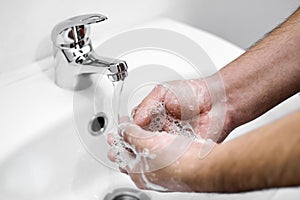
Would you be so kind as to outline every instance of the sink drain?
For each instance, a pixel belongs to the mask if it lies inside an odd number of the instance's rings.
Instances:
[[[138,190],[130,188],[119,188],[110,193],[105,196],[104,200],[151,200],[149,196],[142,192]]]
[[[88,129],[91,134],[95,136],[102,134],[106,130],[107,124],[107,118],[105,114],[106,113],[100,112],[98,113],[92,117],[88,125]]]

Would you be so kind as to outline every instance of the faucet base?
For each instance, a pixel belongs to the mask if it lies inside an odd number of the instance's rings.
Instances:
[[[69,89],[74,91],[78,91],[86,89],[90,87],[93,83],[93,81],[91,79],[90,75],[84,74],[80,75],[79,75],[75,77],[74,76],[73,82],[72,84],[68,83],[64,82],[66,81],[60,81],[63,79],[55,79],[55,83],[60,87],[65,89]]]

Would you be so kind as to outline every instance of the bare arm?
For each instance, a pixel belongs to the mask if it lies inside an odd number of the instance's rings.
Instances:
[[[299,111],[280,120],[276,121],[271,124],[229,142],[218,145],[210,155],[203,160],[198,161],[200,167],[203,162],[208,163],[208,171],[204,174],[199,170],[199,176],[191,176],[191,180],[190,184],[195,191],[233,192],[237,192],[258,189],[279,187],[294,186],[300,185],[300,173],[299,169],[300,165],[300,124],[300,111]],[[207,181],[198,181],[202,179]]]
[[[288,20],[270,33],[267,37],[263,39],[237,59],[223,68],[220,72],[224,82],[227,98],[227,106],[228,110],[227,117],[227,134],[236,127],[254,119],[294,94],[300,91],[300,9],[298,9]],[[224,135],[220,140],[221,141],[228,135]]]

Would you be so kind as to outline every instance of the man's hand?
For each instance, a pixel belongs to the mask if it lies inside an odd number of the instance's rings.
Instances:
[[[221,87],[217,90],[208,87],[208,83],[213,81],[217,80],[201,79],[196,80],[174,81],[165,83],[161,85],[156,86],[152,91],[133,112],[134,123],[149,131],[165,131],[169,133],[173,133],[175,132],[180,133],[184,131],[180,129],[188,123],[192,127],[194,136],[195,135],[201,136],[201,138],[209,138],[219,142],[223,141],[228,134],[230,129],[229,126],[222,126],[229,120],[225,120],[226,116],[226,106],[224,101],[225,97],[218,99],[212,97],[217,96],[221,96],[218,93]],[[209,83],[212,85],[217,85],[214,83]],[[221,92],[225,96],[225,91]]]
[[[139,189],[148,189],[160,191],[180,191],[184,192],[195,191],[193,182],[196,175],[203,185],[203,190],[210,190],[211,183],[207,179],[212,168],[210,165],[213,164],[208,157],[203,160],[199,159],[199,155],[203,144],[192,140],[183,136],[172,135],[165,132],[157,133],[150,132],[142,129],[138,126],[133,124],[124,124],[122,135],[123,140],[131,149],[126,153],[131,154],[132,161],[125,168],[119,169],[124,173],[128,174]],[[115,162],[118,156],[114,151],[111,151],[108,156],[111,161]],[[114,141],[114,137],[112,133],[108,140],[109,144],[113,145]]]

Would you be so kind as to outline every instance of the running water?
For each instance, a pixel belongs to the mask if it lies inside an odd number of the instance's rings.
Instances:
[[[124,168],[129,167],[129,169],[132,169],[140,162],[142,155],[135,151],[135,148],[131,146],[123,140],[123,134],[125,127],[131,123],[132,122],[122,122],[120,118],[126,115],[127,108],[126,104],[122,106],[122,103],[126,103],[124,99],[122,99],[122,97],[124,98],[123,93],[124,81],[120,81],[118,82],[113,82],[114,89],[113,104],[112,103],[113,116],[114,124],[117,130],[116,129],[113,133],[113,139],[114,137],[113,143],[111,149],[113,152],[115,158],[115,162],[119,168]],[[131,152],[127,151],[130,150]]]
[[[122,114],[121,109],[122,97],[122,93],[124,85],[124,81],[117,81],[119,82],[114,82],[112,83],[114,87],[113,104],[112,102],[113,119],[114,127],[116,127],[116,129],[113,133],[113,139],[114,137],[113,143],[111,149],[112,150],[115,157],[115,162],[118,166],[119,168],[123,168],[127,167],[132,159],[132,158],[126,149],[127,148],[131,149],[131,147],[129,147],[127,143],[125,143],[123,139],[120,135],[124,135],[121,133],[122,134],[117,133],[120,131],[124,131],[121,126],[120,128],[121,123],[120,120]]]
[[[112,83],[114,87],[114,91],[113,102],[112,106],[114,122],[117,127],[119,123],[121,111],[121,97],[124,85],[124,81],[121,80],[117,82],[112,82]]]

